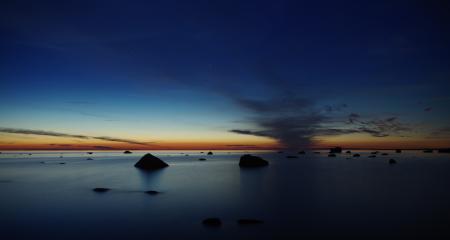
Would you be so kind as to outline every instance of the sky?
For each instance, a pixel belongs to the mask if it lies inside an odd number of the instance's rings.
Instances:
[[[50,149],[263,149],[287,148],[291,149],[324,148],[335,146],[350,148],[437,148],[450,147],[450,95],[450,3],[446,1],[281,1],[176,1],[172,0],[156,1],[4,1],[0,4],[0,150]]]

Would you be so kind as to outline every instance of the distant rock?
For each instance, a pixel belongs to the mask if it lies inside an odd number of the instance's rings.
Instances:
[[[283,153],[283,151],[279,151],[276,153],[281,154]]]
[[[423,152],[426,153],[432,153],[433,151],[433,149],[424,149]]]
[[[259,224],[265,223],[264,222],[264,221],[256,219],[238,219],[238,224],[243,225]]]
[[[389,162],[389,164],[396,164],[397,163],[396,160],[392,159],[390,159]]]
[[[200,152],[202,154],[205,152]]]
[[[379,153],[379,151],[373,151],[375,152],[371,152],[371,154],[375,155]]]
[[[316,152],[318,151],[314,152],[314,154],[320,154],[320,152]]]
[[[61,163],[58,163],[62,165],[67,163],[63,162],[60,162]]]
[[[329,153],[342,153],[342,148],[340,147],[333,147],[335,148],[331,148]]]
[[[389,155],[387,154],[389,153],[383,153],[380,155],[385,156]]]
[[[353,157],[360,157],[360,154],[354,154]]]
[[[88,158],[85,160],[94,160],[92,158]]]
[[[202,161],[206,161],[206,159],[204,158],[200,158],[197,160]]]
[[[221,220],[218,218],[207,218],[202,221],[203,225],[210,227],[220,227],[222,224]]]
[[[371,158],[375,158],[377,156],[375,155],[371,155],[367,157]]]
[[[208,155],[213,155],[213,151],[212,153],[211,151],[206,154]]]
[[[396,151],[395,149],[396,153],[401,153],[403,151],[400,149],[396,149]]]
[[[31,156],[32,154],[31,153],[27,154]]]
[[[289,155],[287,156],[285,157],[287,158],[298,158],[298,156]]]
[[[450,153],[450,148],[441,148],[443,149],[438,149],[438,153]]]
[[[306,154],[306,152],[302,150],[303,151],[299,151],[298,154]]]
[[[328,154],[328,157],[336,157],[336,154],[332,153]]]
[[[148,170],[154,170],[164,168],[169,166],[168,164],[156,157],[149,153],[148,153],[142,157],[134,166],[141,169]]]
[[[87,154],[93,154],[93,152],[87,152]]]
[[[39,162],[42,164],[45,164],[45,162],[43,161]]]
[[[104,188],[101,187],[97,188],[91,189],[95,192],[103,193],[109,191],[111,190],[108,188]]]
[[[151,190],[144,192],[150,195],[156,195],[160,193],[160,192],[154,190]]]
[[[132,154],[132,152],[128,150],[127,150],[122,153],[126,154]]]
[[[259,157],[247,154],[242,156],[241,156],[239,164],[240,167],[258,167],[267,166],[269,163],[265,160]]]
[[[346,151],[347,154],[351,154],[351,151],[349,150]]]
[[[189,156],[189,154],[185,154],[185,156]]]

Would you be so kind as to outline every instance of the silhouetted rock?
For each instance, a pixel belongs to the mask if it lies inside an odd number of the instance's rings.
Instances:
[[[432,153],[433,151],[433,149],[424,149],[423,152],[426,153]]]
[[[373,151],[375,152],[371,152],[371,154],[375,155],[379,153],[379,151]]]
[[[154,190],[151,190],[144,192],[150,195],[156,195],[160,193],[160,192]]]
[[[259,224],[265,223],[264,222],[264,221],[256,219],[238,219],[238,224],[243,225]]]
[[[299,151],[298,154],[306,154],[306,152],[304,151]]]
[[[347,154],[351,154],[351,151],[349,150],[346,151]]]
[[[370,155],[369,158],[375,158],[377,156],[375,155]]]
[[[32,154],[31,153],[27,154],[31,156]]]
[[[332,153],[328,154],[328,157],[336,157],[336,154]]]
[[[392,159],[390,159],[389,162],[389,164],[396,164],[397,163],[396,160]]]
[[[443,149],[438,149],[438,153],[450,153],[450,148],[441,148]]]
[[[389,153],[383,153],[380,155],[385,156],[389,155],[387,154]]]
[[[320,154],[320,152],[316,152],[318,151],[314,152],[314,154]]]
[[[200,158],[197,160],[202,161],[206,161],[206,159],[204,158]]]
[[[131,154],[132,152],[128,150],[127,150],[122,153],[126,154]]]
[[[158,158],[149,153],[148,153],[142,157],[134,166],[141,169],[148,170],[154,170],[164,168],[168,166],[170,166],[169,165]]]
[[[298,158],[298,156],[289,155],[287,156],[285,157],[287,158]]]
[[[87,152],[87,154],[93,154],[93,152]]]
[[[400,149],[396,149],[396,153],[401,153],[403,151]]]
[[[205,152],[200,152],[202,154]]]
[[[88,158],[85,160],[94,160],[92,158]]]
[[[97,188],[91,189],[95,192],[103,193],[106,192],[111,190],[108,188],[102,188],[101,187]]]
[[[211,151],[206,154],[208,155],[213,155],[213,151],[212,153]]]
[[[258,167],[267,166],[268,164],[269,163],[265,160],[259,157],[247,154],[242,156],[241,156],[239,164],[240,167]]]
[[[329,153],[341,153],[342,152],[342,148],[340,147],[333,147],[335,148],[331,148]]]
[[[63,162],[60,162],[61,163],[58,163],[62,165],[67,163]]]
[[[207,218],[202,221],[203,225],[210,227],[220,227],[222,224],[221,220],[218,218]]]
[[[354,154],[353,157],[360,157],[360,154]]]

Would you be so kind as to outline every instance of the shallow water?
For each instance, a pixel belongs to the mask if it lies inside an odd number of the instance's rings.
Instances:
[[[32,152],[32,156],[25,152],[3,152],[0,156],[0,225],[5,239],[92,239],[96,238],[177,239],[250,239],[339,237],[354,238],[445,238],[450,236],[450,154],[431,153],[427,154],[416,151],[404,151],[401,155],[388,150],[389,155],[368,159],[369,151],[359,151],[361,158],[354,158],[344,153],[330,159],[326,153],[316,154],[310,152],[295,159],[285,158],[294,153],[253,152],[271,162],[269,166],[256,169],[240,169],[238,165],[239,158],[244,152],[215,151],[213,157],[194,151],[157,151],[151,152],[169,164],[169,168],[147,173],[132,166],[146,152],[135,152],[131,154],[98,151],[90,155],[84,152]],[[202,220],[209,217],[219,217],[224,222],[220,228],[209,228],[202,225]],[[237,225],[238,218],[253,218],[264,220],[263,224],[244,226]],[[112,188],[108,193],[98,193],[91,190],[96,187]],[[391,166],[386,162],[392,157],[399,163]],[[145,194],[149,190],[161,191],[158,195]],[[201,157],[205,157],[208,161],[197,161]]]

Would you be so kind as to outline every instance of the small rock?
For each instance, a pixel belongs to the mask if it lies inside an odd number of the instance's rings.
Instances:
[[[206,154],[208,155],[213,155],[213,151],[212,153],[211,151]]]
[[[58,164],[67,164],[65,162],[61,162]]]
[[[92,158],[88,158],[85,160],[94,160]]]
[[[442,149],[438,149],[438,153],[450,153],[450,148],[440,148]]]
[[[353,157],[360,157],[360,154],[354,154]]]
[[[126,154],[131,154],[132,152],[128,150],[127,150],[122,153]]]
[[[238,224],[243,225],[256,224],[260,224],[264,223],[264,221],[256,219],[239,219],[238,222]]]
[[[93,154],[93,152],[87,152],[87,154]]]
[[[372,152],[370,153],[374,155],[380,153],[377,151]]]
[[[349,150],[346,151],[347,154],[351,154],[351,151]]]
[[[200,158],[197,160],[202,161],[206,161],[206,159],[204,158]]]
[[[318,151],[314,152],[314,154],[320,154],[320,152],[316,152]]]
[[[380,155],[385,156],[389,155],[387,154],[389,153],[383,153]]]
[[[389,164],[396,164],[397,163],[396,160],[392,159],[390,159],[389,162]]]
[[[95,192],[97,192],[101,193],[106,192],[111,190],[108,188],[102,188],[100,187],[98,188],[91,189]]]
[[[400,149],[396,149],[396,153],[401,153],[403,151]]]
[[[287,156],[285,157],[287,158],[299,158],[297,156],[289,155]]]
[[[432,153],[433,151],[433,149],[426,149],[422,151],[425,153]]]
[[[160,192],[154,190],[151,190],[144,192],[150,195],[156,195],[160,193]]]
[[[332,153],[328,154],[328,157],[336,157],[336,154]]]
[[[207,218],[202,221],[203,225],[210,227],[220,227],[222,224],[221,220],[218,218]]]
[[[284,152],[282,151],[278,151],[278,154],[282,154]]]
[[[299,151],[298,154],[306,154],[306,152],[304,151]]]
[[[331,148],[329,153],[341,153],[342,152],[342,148],[340,147],[333,147],[335,148]]]
[[[367,157],[371,158],[375,158],[377,156],[375,155],[371,155]]]

